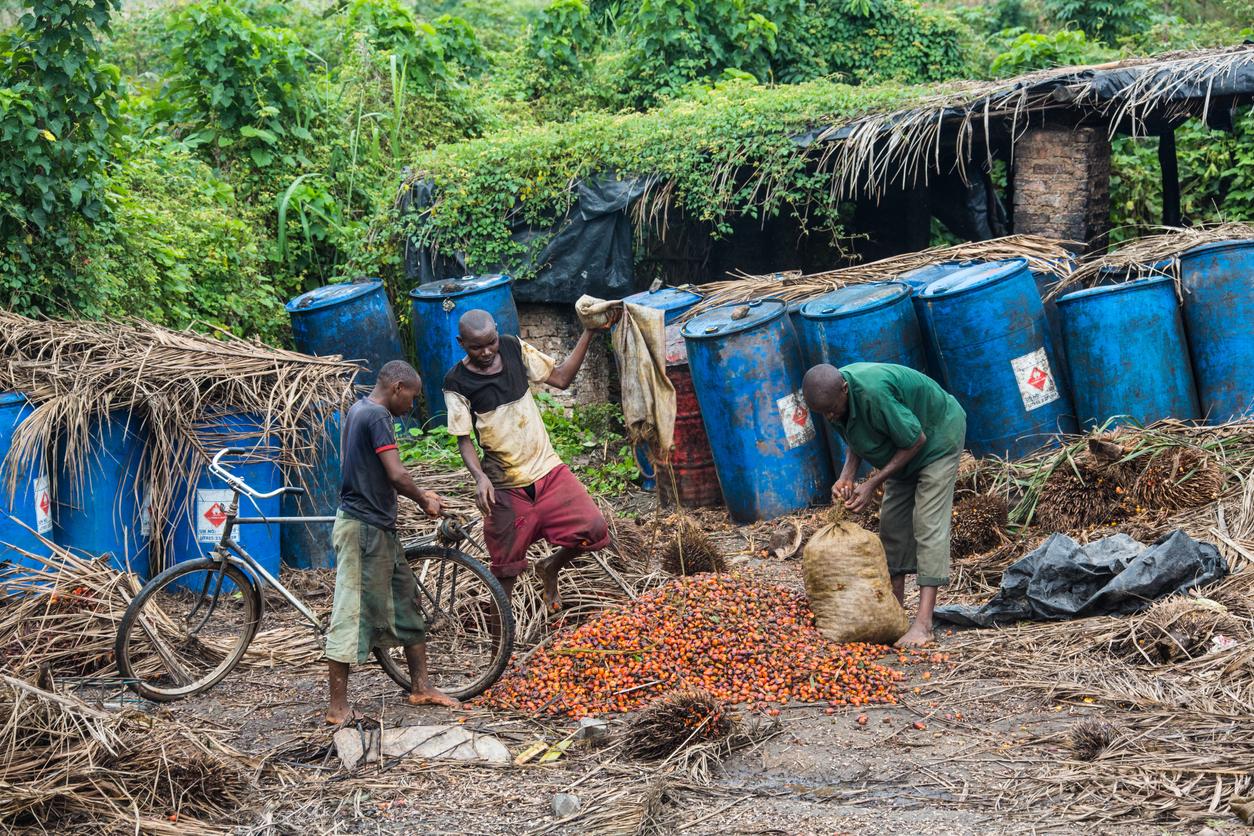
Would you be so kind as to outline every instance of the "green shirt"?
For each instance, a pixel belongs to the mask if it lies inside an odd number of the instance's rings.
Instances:
[[[913,369],[901,365],[881,363],[854,363],[840,368],[848,386],[848,406],[844,419],[832,423],[848,446],[861,457],[877,468],[883,468],[898,450],[912,447],[921,432],[926,433],[926,441],[899,473],[901,478],[912,477],[928,464],[962,447],[964,441],[966,416],[958,402],[929,377]]]

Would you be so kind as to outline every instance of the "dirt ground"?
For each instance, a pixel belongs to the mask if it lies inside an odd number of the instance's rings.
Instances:
[[[1067,758],[1064,735],[1075,720],[1095,710],[1082,703],[1049,702],[997,681],[953,677],[953,662],[900,665],[890,656],[890,663],[908,673],[901,705],[829,711],[825,705],[787,705],[765,739],[730,756],[706,784],[684,775],[659,776],[647,766],[626,761],[611,742],[596,750],[576,745],[557,763],[493,768],[408,760],[364,766],[351,775],[341,769],[322,719],[328,691],[321,667],[237,672],[207,695],[163,707],[143,703],[127,693],[86,689],[80,695],[115,705],[121,702],[194,720],[239,749],[291,767],[287,777],[268,786],[237,824],[239,833],[301,833],[548,834],[675,832],[702,834],[918,834],[1081,833],[1237,833],[1241,825],[1227,816],[1175,825],[1143,825],[1067,820],[1067,790],[1045,804],[1036,790],[1053,765]],[[556,744],[576,726],[572,721],[510,715],[471,706],[459,712],[408,706],[394,684],[377,667],[363,666],[354,670],[350,685],[355,708],[384,727],[455,722],[498,737],[515,753],[537,738]],[[736,563],[779,582],[800,586],[800,561],[742,556]],[[550,805],[558,792],[574,793],[581,800],[578,813],[558,820]],[[263,627],[295,620],[289,611],[273,609]],[[760,545],[760,533],[740,531],[742,551]],[[326,587],[308,599],[318,608],[330,606]],[[939,633],[937,649],[943,653],[954,636]],[[643,815],[655,830],[639,827]]]

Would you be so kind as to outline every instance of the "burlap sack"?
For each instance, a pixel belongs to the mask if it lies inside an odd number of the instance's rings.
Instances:
[[[803,578],[818,629],[826,637],[839,643],[862,642],[890,644],[905,633],[909,625],[906,613],[893,594],[883,548],[877,536],[853,522],[840,520],[818,530],[805,546],[803,560]]]

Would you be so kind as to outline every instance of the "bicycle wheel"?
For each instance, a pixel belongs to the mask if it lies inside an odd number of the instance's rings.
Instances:
[[[217,684],[237,665],[258,630],[262,612],[261,592],[250,575],[231,562],[222,573],[217,559],[206,557],[176,565],[152,578],[130,603],[120,624],[114,652],[120,673],[135,692],[152,701],[167,702],[202,693]]]
[[[480,694],[498,679],[508,663],[513,647],[515,625],[509,603],[499,582],[481,562],[457,550],[436,546],[417,546],[406,549],[406,558],[417,580],[419,604],[427,624],[427,656],[429,677],[434,687],[459,700],[469,699]],[[412,686],[402,648],[375,648],[375,655],[388,675],[407,691]]]

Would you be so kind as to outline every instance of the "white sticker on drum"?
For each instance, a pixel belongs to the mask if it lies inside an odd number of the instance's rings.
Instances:
[[[1010,360],[1025,410],[1031,411],[1057,400],[1061,397],[1043,347],[1032,352]]]
[[[198,489],[196,493],[196,525],[197,541],[201,543],[217,543],[220,538],[233,494],[232,490],[210,489]]]
[[[140,510],[140,536],[146,540],[152,535],[152,501],[150,489],[146,487],[143,492],[142,497],[142,502]]]
[[[52,531],[53,525],[51,512],[50,483],[47,475],[41,475],[34,481],[34,501],[37,532],[42,535],[48,534]]]
[[[816,432],[809,410],[800,392],[795,392],[778,399],[777,405],[789,450],[798,447],[815,438]]]

